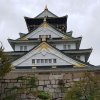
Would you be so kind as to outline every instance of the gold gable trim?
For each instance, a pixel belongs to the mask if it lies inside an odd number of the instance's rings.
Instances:
[[[74,65],[74,67],[79,68],[85,67],[87,65],[84,64],[80,64],[78,63]]]
[[[40,26],[46,28],[48,27],[48,23],[46,22],[45,22]]]
[[[29,40],[25,37],[27,36],[20,38],[20,40]]]

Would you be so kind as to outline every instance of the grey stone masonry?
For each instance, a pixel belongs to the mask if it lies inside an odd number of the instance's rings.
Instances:
[[[59,80],[58,79],[57,80],[37,80],[38,82],[36,82],[37,83],[37,88],[39,91],[44,91],[50,93],[52,95],[52,98],[59,98],[60,95],[60,99],[61,97],[63,98],[64,95],[62,95],[63,94],[63,92],[61,92],[60,86],[58,85]],[[9,88],[12,88],[12,87],[20,87],[22,84],[21,84],[21,80],[19,81],[17,79],[2,79],[2,80],[0,80],[0,100],[3,100],[3,97],[5,97],[7,95],[7,92]],[[24,99],[24,100],[28,100],[28,99],[25,99],[27,97],[26,94],[23,94],[20,96],[20,98]],[[69,86],[69,83],[65,83],[66,84],[65,86],[68,87]],[[29,97],[32,98],[32,96]],[[29,99],[29,100],[31,100],[31,99]],[[58,94],[59,94],[59,95]],[[23,97],[23,98],[22,97]],[[33,99],[32,99],[33,100]]]

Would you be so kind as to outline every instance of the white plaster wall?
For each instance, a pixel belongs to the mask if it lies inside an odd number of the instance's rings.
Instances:
[[[34,46],[35,48],[35,45],[33,44],[16,44],[15,47],[15,51],[20,51],[20,46],[27,46],[27,51],[31,50]]]
[[[64,50],[64,48],[63,45],[65,45],[66,44],[66,50],[68,50],[68,45],[70,45],[70,49],[76,49],[76,44],[75,43],[63,43],[63,44],[58,44],[58,43],[57,44],[54,44],[54,45],[56,45],[56,48],[60,50]],[[52,44],[53,45],[53,44]]]
[[[36,46],[37,45],[31,44],[16,44],[15,47],[15,51],[20,51],[20,46],[27,46],[27,51],[31,50],[32,48]],[[63,46],[65,43],[63,44],[60,44],[56,43],[58,44],[53,44],[51,45],[56,45],[56,48],[60,50],[64,50],[64,47]],[[68,45],[69,44],[70,45],[70,49],[76,49],[76,44],[74,43],[67,43],[65,44]],[[68,50],[68,48],[65,49]]]

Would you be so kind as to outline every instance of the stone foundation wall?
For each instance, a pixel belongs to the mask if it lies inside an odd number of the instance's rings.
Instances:
[[[63,88],[62,89],[60,85],[59,84],[59,80],[57,79],[55,80],[37,80],[37,82],[36,82],[38,86],[37,89],[40,91],[44,91],[50,93],[50,94],[52,97],[53,98],[59,98],[61,99],[59,100],[63,100],[60,98],[63,98],[64,97],[64,93],[65,93],[67,89],[71,87],[71,84],[73,84],[73,81],[67,80],[63,80],[65,84],[65,87]],[[19,86],[17,87],[21,86],[21,81],[20,80],[18,81],[15,79],[3,79],[1,80],[0,81],[1,81],[0,86],[0,100],[3,100],[3,96],[4,98],[7,94],[8,89],[14,87],[15,86]],[[22,99],[25,99],[25,97],[24,95]],[[64,88],[66,87],[66,89]],[[31,99],[33,100],[33,98]]]
[[[69,88],[70,90],[71,86],[75,83],[73,82],[79,81],[82,76],[83,73],[79,72],[80,73],[74,73],[68,72],[70,73],[66,73],[58,75],[54,74],[56,75],[51,75],[41,74],[43,75],[36,74],[37,79],[36,84],[37,82],[37,90],[44,91],[50,93],[51,97],[52,95],[52,100],[63,100],[64,96],[64,95]],[[33,75],[33,73],[29,73],[25,72],[27,73],[11,73],[6,77],[4,79],[0,79],[0,100],[3,100],[3,96],[4,97],[9,94],[7,94],[8,89],[14,87],[12,86],[16,86],[20,87],[21,85],[21,80],[17,80],[16,77],[21,76]],[[33,99],[35,98],[31,95],[21,94],[20,96],[21,100],[40,100],[38,99]],[[58,83],[61,82],[63,81],[64,85],[64,89],[63,86]],[[92,74],[94,74],[93,71]],[[55,99],[56,98],[58,99]]]

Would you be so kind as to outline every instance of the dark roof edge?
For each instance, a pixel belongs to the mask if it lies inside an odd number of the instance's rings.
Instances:
[[[67,18],[69,16],[67,15],[59,17],[47,17],[47,19],[53,18],[51,19],[55,18],[53,19],[60,18]],[[43,19],[43,17],[39,18],[35,18],[29,17],[24,16],[24,18],[25,20],[30,19],[34,19],[32,20],[37,19]]]

